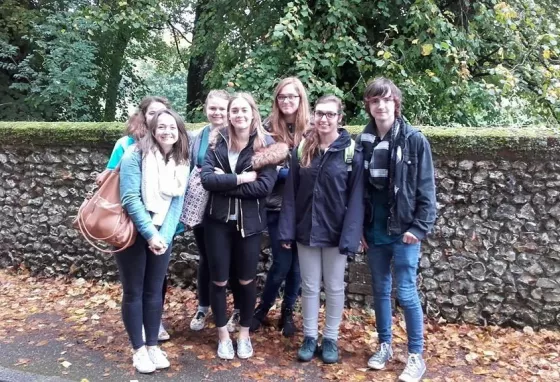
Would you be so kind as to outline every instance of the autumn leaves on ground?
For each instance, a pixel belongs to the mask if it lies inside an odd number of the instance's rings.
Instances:
[[[187,372],[178,360],[186,352],[191,352],[208,370],[210,381],[213,373],[235,369],[235,374],[246,380],[291,380],[394,381],[403,368],[406,357],[406,336],[401,315],[394,319],[394,344],[396,359],[386,370],[379,372],[366,369],[367,360],[377,342],[374,317],[365,310],[349,309],[345,311],[340,336],[341,361],[337,364],[326,366],[316,359],[309,364],[300,364],[294,357],[302,338],[301,330],[295,338],[285,339],[275,328],[279,310],[271,311],[270,325],[252,336],[256,356],[246,361],[224,361],[217,359],[215,353],[216,341],[213,326],[197,333],[189,330],[189,322],[196,308],[196,300],[193,292],[169,287],[164,315],[164,321],[172,336],[171,340],[161,345],[170,358],[172,368],[163,372],[168,377],[179,376]],[[69,278],[37,279],[22,272],[18,274],[0,269],[0,348],[3,343],[17,343],[25,334],[28,342],[29,334],[46,330],[57,332],[55,338],[62,341],[69,337],[79,338],[80,346],[102,352],[113,367],[129,371],[133,380],[134,372],[130,359],[129,346],[120,317],[120,288],[118,284]],[[424,381],[555,381],[560,380],[560,331],[504,328],[448,324],[429,320],[426,324],[426,357],[428,372]],[[13,367],[25,368],[33,359],[20,359]],[[111,381],[111,369],[99,378]],[[46,340],[32,344],[38,347],[47,345]],[[301,329],[301,318],[298,313],[296,322]],[[49,322],[41,323],[42,317]]]

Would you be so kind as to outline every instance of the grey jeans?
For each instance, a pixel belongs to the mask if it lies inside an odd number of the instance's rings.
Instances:
[[[347,256],[340,254],[338,247],[321,248],[317,247],[311,247],[297,243],[302,285],[302,308],[304,335],[318,339],[318,320],[319,316],[321,281],[323,281],[326,296],[325,327],[322,338],[328,338],[336,341],[338,339],[339,327],[342,317],[344,306],[344,275]]]

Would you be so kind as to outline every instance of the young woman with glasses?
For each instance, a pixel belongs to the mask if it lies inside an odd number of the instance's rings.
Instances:
[[[298,352],[298,360],[309,362],[317,351],[321,280],[323,282],[326,296],[325,324],[320,352],[324,363],[333,363],[338,361],[337,339],[344,306],[344,275],[347,256],[357,252],[360,244],[363,218],[363,176],[361,151],[352,151],[353,143],[349,133],[339,126],[342,118],[342,103],[338,97],[327,95],[317,101],[314,112],[314,126],[304,140],[292,153],[291,167],[286,184],[279,225],[279,237],[285,248],[290,248],[294,239],[297,243],[302,283],[302,309],[304,332],[304,340]]]
[[[257,330],[274,304],[281,286],[284,281],[284,289],[279,328],[286,337],[292,336],[296,329],[293,319],[293,311],[300,287],[300,272],[296,245],[289,248],[282,247],[278,237],[278,224],[285,183],[290,167],[289,160],[287,156],[282,164],[277,167],[278,175],[272,194],[267,198],[267,224],[273,258],[273,262],[268,272],[265,285],[251,324],[251,331]],[[289,77],[280,81],[274,92],[274,98],[271,115],[267,118],[263,124],[265,128],[277,142],[282,142],[287,144],[291,150],[299,144],[309,124],[309,105],[305,89],[300,80],[294,77]]]

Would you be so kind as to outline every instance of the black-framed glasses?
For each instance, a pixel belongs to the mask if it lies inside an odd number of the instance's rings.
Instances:
[[[281,102],[288,100],[289,101],[293,101],[296,99],[300,98],[300,96],[298,95],[278,95],[277,98],[278,101]]]
[[[337,117],[341,113],[325,112],[319,111],[315,111],[314,114],[316,118],[320,120],[321,119],[325,116],[326,116],[328,120],[331,120]]]

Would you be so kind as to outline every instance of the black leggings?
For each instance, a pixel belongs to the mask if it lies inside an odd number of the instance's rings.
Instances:
[[[142,325],[144,325],[146,336],[145,345],[154,346],[158,344],[158,334],[162,313],[162,290],[172,248],[171,244],[163,255],[155,255],[148,248],[147,241],[139,234],[134,245],[115,255],[123,290],[122,307],[122,316],[124,324],[133,348],[138,349],[144,345],[142,338]]]
[[[203,224],[193,228],[193,232],[195,240],[199,253],[199,259],[197,275],[197,284],[198,304],[202,307],[210,307],[210,288],[211,290],[210,271],[208,261],[204,232],[205,232]],[[233,295],[234,305],[234,309],[239,309],[239,303],[240,285],[238,279],[235,275],[235,270],[233,266],[230,266],[229,283]]]
[[[243,238],[236,227],[236,221],[224,223],[207,218],[205,222],[205,228],[204,232],[210,275],[212,282],[211,287],[210,300],[215,321],[216,327],[223,327],[227,324],[225,286],[219,286],[214,283],[227,281],[232,267],[238,280],[254,280],[246,285],[239,285],[238,295],[240,315],[240,326],[249,327],[253,316],[256,299],[256,289],[255,278],[260,253],[262,233]]]

